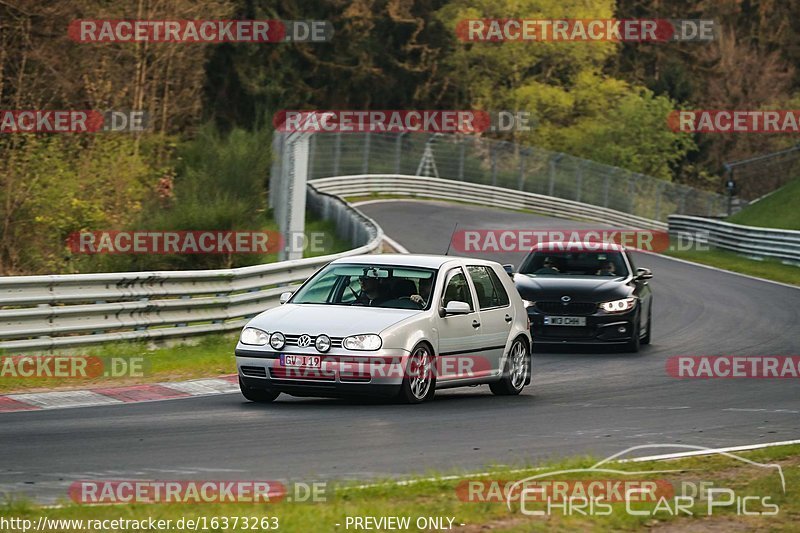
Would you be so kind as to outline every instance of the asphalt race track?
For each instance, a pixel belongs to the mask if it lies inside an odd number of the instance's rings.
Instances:
[[[800,385],[796,379],[679,380],[666,375],[665,360],[674,355],[795,355],[800,354],[800,290],[639,253],[635,262],[654,271],[654,341],[637,355],[590,349],[534,353],[534,383],[517,398],[494,397],[486,386],[440,392],[434,402],[417,406],[282,397],[272,405],[254,405],[234,394],[150,403],[0,414],[0,491],[22,492],[47,503],[65,497],[70,482],[89,479],[277,479],[305,481],[335,478],[372,478],[464,468],[475,469],[494,464],[519,464],[545,458],[587,453],[605,456],[638,444],[675,443],[718,447],[800,439]],[[444,253],[456,221],[462,229],[594,227],[592,223],[567,221],[485,208],[429,202],[386,202],[366,204],[360,209],[378,221],[386,233],[413,252]],[[522,254],[487,254],[487,258],[518,265]]]

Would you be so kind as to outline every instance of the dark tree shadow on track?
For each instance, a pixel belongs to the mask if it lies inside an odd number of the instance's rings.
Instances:
[[[534,340],[534,346],[533,355],[535,358],[558,359],[581,359],[596,358],[600,357],[608,359],[635,359],[647,356],[652,351],[652,347],[648,345],[642,346],[639,352],[635,353],[626,351],[624,347],[615,345],[541,345],[537,347]]]
[[[414,405],[404,404],[393,398],[359,397],[331,398],[305,397],[297,397],[283,394],[270,404],[260,404],[243,400],[240,405],[244,409],[259,409],[270,410],[278,408],[283,410],[288,409],[324,408],[335,409],[346,407],[379,407],[383,409],[390,407],[405,410],[428,410],[440,405],[456,406],[457,402],[469,403],[473,408],[477,402],[487,406],[494,404],[501,408],[510,404],[517,406],[532,402],[536,398],[531,394],[526,394],[525,389],[520,396],[498,397],[492,394],[487,385],[472,388],[438,390],[432,401]]]

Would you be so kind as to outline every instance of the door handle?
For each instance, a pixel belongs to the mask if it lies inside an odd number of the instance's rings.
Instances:
[[[512,321],[512,317],[510,315],[506,314],[505,317],[505,321],[509,323]]]
[[[472,326],[473,328],[477,328],[480,327],[480,322],[477,320],[473,320],[472,322]]]

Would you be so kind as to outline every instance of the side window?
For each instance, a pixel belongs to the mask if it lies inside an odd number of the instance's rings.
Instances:
[[[486,309],[496,307],[505,306],[509,304],[508,296],[503,287],[501,282],[491,268],[480,266],[468,266],[467,269],[475,287],[480,309]]]
[[[357,276],[343,276],[340,303],[351,303],[355,301],[360,288]]]
[[[495,271],[491,268],[486,267],[488,272],[495,290],[495,294],[497,299],[496,305],[503,307],[509,305],[510,302],[508,294],[505,289],[501,281],[498,277]]]
[[[321,303],[330,301],[332,291],[338,278],[336,275],[331,274],[327,274],[317,282],[311,290],[307,291],[304,297],[304,300]]]
[[[468,303],[471,310],[475,309],[468,285],[463,271],[459,268],[455,268],[448,272],[447,281],[442,300],[442,306],[445,308],[450,301],[459,301]]]

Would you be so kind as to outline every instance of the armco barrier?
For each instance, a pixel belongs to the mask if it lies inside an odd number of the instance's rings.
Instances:
[[[389,174],[376,174],[372,175],[356,175],[315,179],[311,182],[318,190],[345,197],[369,194],[408,195],[425,198],[452,200],[473,203],[486,206],[533,211],[553,216],[589,220],[621,226],[648,229],[667,230],[667,224],[653,220],[598,206],[549,196],[492,186],[421,176],[413,176]]]
[[[308,186],[308,206],[324,218],[335,222],[340,237],[350,240],[357,248],[339,254],[235,269],[10,277],[0,278],[0,350],[45,350],[120,340],[173,338],[205,333],[237,330],[250,317],[278,303],[279,296],[287,287],[301,282],[331,260],[346,256],[379,251],[384,233],[376,223],[342,200],[340,196],[360,196],[385,193],[466,202],[487,206],[533,211],[554,216],[596,221],[616,226],[664,230],[664,223],[593,205],[538,194],[486,185],[420,176],[380,174],[347,176],[315,179]],[[746,229],[763,233],[794,234],[794,258],[797,259],[798,232],[777,232],[755,228]],[[670,227],[685,220],[707,222],[706,218],[670,217]],[[748,253],[771,251],[752,247],[738,250]]]
[[[800,231],[774,229],[740,225],[699,217],[680,215],[671,215],[668,222],[670,234],[686,236],[706,242],[715,247],[757,257],[771,257],[800,265]]]
[[[249,317],[278,304],[279,296],[289,286],[302,282],[318,269],[336,258],[379,251],[383,238],[381,227],[339,198],[308,186],[308,205],[336,222],[337,232],[358,247],[339,254],[233,269],[209,270],[0,277],[0,350],[43,350],[123,340],[170,338],[240,329]]]

